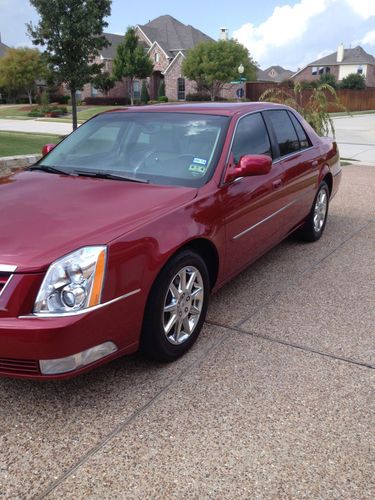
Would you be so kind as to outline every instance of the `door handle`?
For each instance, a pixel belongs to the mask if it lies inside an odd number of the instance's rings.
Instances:
[[[275,190],[280,188],[281,186],[282,188],[283,183],[282,179],[278,179],[278,180],[272,182],[273,189],[275,189]]]

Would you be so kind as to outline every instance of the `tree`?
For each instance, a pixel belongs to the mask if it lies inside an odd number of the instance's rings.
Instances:
[[[24,92],[28,95],[29,103],[32,104],[32,99],[35,88],[35,81],[42,78],[46,73],[46,65],[42,59],[40,52],[36,49],[24,48],[9,48],[4,57],[0,59],[0,86],[8,90],[8,93],[13,93]]]
[[[146,81],[144,80],[142,81],[141,94],[141,102],[145,104],[147,104],[150,99],[149,93],[147,87]]]
[[[322,74],[319,79],[319,84],[327,84],[331,86],[332,88],[336,89],[337,85],[337,82],[335,76],[331,73],[324,73],[326,74]]]
[[[113,74],[117,80],[122,80],[124,77],[129,79],[130,89],[130,96],[131,104],[134,105],[134,81],[136,78],[143,79],[151,75],[153,70],[153,65],[151,60],[148,55],[140,44],[134,28],[133,27],[129,27],[126,32],[122,43],[118,46],[115,58],[113,62]]]
[[[215,100],[219,93],[226,83],[239,78],[238,67],[242,64],[244,68],[243,76],[247,79],[256,79],[256,65],[246,48],[235,40],[221,40],[217,41],[202,42],[188,52],[182,66],[182,70],[185,76],[190,79],[195,81],[200,91],[209,91],[212,100]]]
[[[114,87],[115,83],[114,79],[110,73],[105,71],[106,72],[101,72],[93,78],[92,83],[94,87],[98,89],[106,96],[110,90]]]
[[[338,110],[346,111],[346,108],[341,104],[334,88],[327,84],[319,84],[312,91],[310,96],[305,103],[303,89],[301,82],[295,82],[293,90],[279,87],[267,89],[260,97],[259,100],[284,104],[297,110],[319,135],[328,135],[331,131],[335,137],[335,131],[333,122],[328,111],[329,105],[334,103]],[[331,96],[330,102],[327,96]]]
[[[95,58],[101,49],[110,44],[103,33],[103,29],[109,25],[103,19],[111,14],[111,0],[29,0],[40,16],[40,22],[35,26],[28,24],[28,31],[34,44],[45,47],[45,54],[50,67],[58,77],[60,82],[65,82],[70,89],[72,105],[73,129],[77,128],[76,92],[82,88],[85,83],[89,83],[95,75],[99,73],[102,65],[93,63]]]
[[[158,97],[165,97],[165,82],[163,78],[160,82],[158,90]]]
[[[341,82],[340,87],[344,89],[364,89],[366,86],[364,75],[356,73],[352,73],[343,78]]]

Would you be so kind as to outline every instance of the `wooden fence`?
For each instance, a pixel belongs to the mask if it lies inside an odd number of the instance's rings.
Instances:
[[[358,111],[375,110],[375,88],[368,88],[361,90],[341,89],[337,89],[337,94],[342,105],[345,106],[348,111]],[[252,101],[258,101],[260,96],[268,89],[272,88],[279,87],[279,84],[271,82],[246,82],[246,98]],[[303,102],[307,102],[313,90],[304,90],[302,93],[302,98]],[[328,100],[332,102],[329,106],[329,112],[340,111],[334,103],[328,94]],[[292,91],[293,90],[286,87],[286,90]]]

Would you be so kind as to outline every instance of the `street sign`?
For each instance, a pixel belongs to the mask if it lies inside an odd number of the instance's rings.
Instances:
[[[239,84],[242,82],[238,80],[236,81],[231,81],[230,84]]]
[[[243,98],[244,96],[244,90],[243,88],[239,88],[238,90],[237,88],[236,94],[238,98]]]
[[[240,77],[240,82],[245,82],[247,80],[246,77]]]

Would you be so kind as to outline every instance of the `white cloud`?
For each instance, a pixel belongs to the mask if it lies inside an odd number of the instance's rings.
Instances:
[[[373,0],[346,0],[346,2],[350,7],[356,14],[364,19],[368,19],[373,16],[375,16],[375,1]]]
[[[276,6],[271,16],[257,27],[250,23],[245,24],[233,33],[233,37],[246,46],[249,50],[256,60],[260,60],[267,52],[270,48],[286,46],[292,42],[300,40],[308,28],[311,20],[316,16],[325,11],[330,0],[302,0],[293,6],[288,5]]]
[[[369,32],[362,38],[361,43],[371,45],[375,45],[375,30],[373,30]]]

